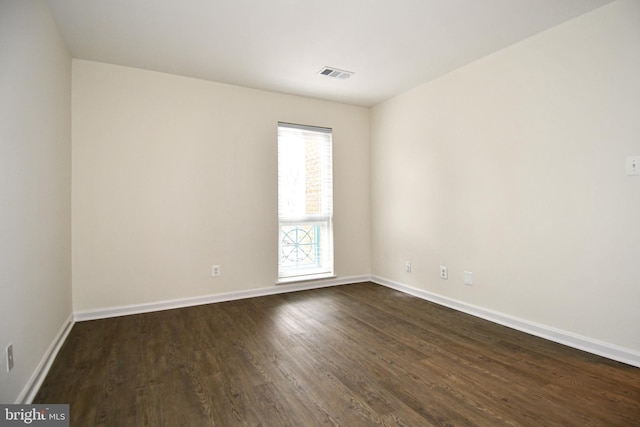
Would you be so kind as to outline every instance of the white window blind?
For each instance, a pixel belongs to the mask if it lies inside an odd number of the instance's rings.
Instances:
[[[333,274],[333,236],[332,229],[333,193],[332,170],[332,129],[284,123],[278,123],[278,206],[279,228],[279,278],[296,278],[296,277]]]

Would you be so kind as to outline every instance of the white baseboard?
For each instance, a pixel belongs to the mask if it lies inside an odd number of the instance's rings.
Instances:
[[[65,341],[74,323],[74,315],[70,314],[49,346],[43,357],[14,403],[19,404],[30,404],[33,400],[46,376],[62,345]]]
[[[270,287],[250,290],[217,294],[188,298],[160,301],[156,302],[95,309],[89,310],[79,311],[75,313],[75,321],[84,321],[114,317],[158,311],[236,300],[298,291],[370,281],[370,276],[351,276],[300,282],[289,284],[282,284]]]
[[[640,367],[640,352],[562,330],[473,305],[413,287],[378,276],[372,276],[371,281],[378,284],[457,310],[507,327],[581,350],[633,366]]]

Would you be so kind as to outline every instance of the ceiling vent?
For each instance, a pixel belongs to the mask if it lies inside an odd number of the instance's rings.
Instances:
[[[319,71],[318,74],[323,75],[329,77],[340,79],[347,79],[352,76],[355,72],[346,71],[331,67],[325,67]]]

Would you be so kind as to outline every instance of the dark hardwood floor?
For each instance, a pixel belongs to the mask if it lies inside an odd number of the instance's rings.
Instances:
[[[71,426],[347,426],[589,426],[640,426],[640,369],[612,361],[531,336],[370,283],[359,284],[250,299],[75,324],[33,403],[70,403]]]

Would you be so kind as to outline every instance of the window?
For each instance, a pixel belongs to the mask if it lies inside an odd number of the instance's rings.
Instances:
[[[333,204],[332,189],[332,129],[298,125],[286,123],[278,123],[278,192],[279,248],[278,274],[281,281],[310,279],[333,275],[333,246],[332,213]]]

